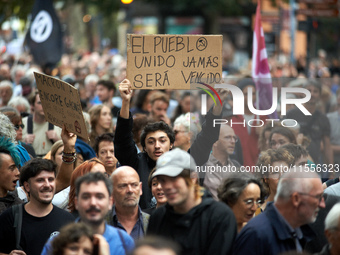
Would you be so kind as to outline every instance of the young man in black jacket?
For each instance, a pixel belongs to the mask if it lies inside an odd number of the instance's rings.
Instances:
[[[147,235],[159,235],[173,240],[179,243],[182,247],[183,254],[231,254],[232,246],[237,233],[236,220],[230,208],[208,196],[198,184],[196,169],[196,165],[193,158],[185,151],[179,149],[175,149],[165,153],[157,160],[156,170],[152,177],[157,177],[168,200],[168,204],[157,209],[150,218]]]
[[[151,207],[151,200],[152,196],[151,191],[147,185],[150,172],[155,167],[157,159],[164,153],[172,149],[175,139],[174,133],[171,127],[162,121],[148,124],[143,130],[141,136],[141,143],[143,147],[143,152],[138,153],[133,138],[132,129],[133,119],[129,110],[132,93],[132,87],[130,81],[126,79],[119,84],[119,89],[122,100],[122,107],[117,120],[114,143],[115,149],[115,154],[118,160],[121,165],[127,165],[135,169],[139,174],[141,182],[144,184],[142,188],[143,192],[140,202],[140,208],[145,209]],[[203,165],[208,159],[213,144],[218,140],[220,129],[220,125],[213,126],[214,119],[221,119],[222,109],[223,105],[217,104],[208,112],[205,118],[205,122],[202,126],[202,130],[197,136],[189,150],[198,165]],[[227,98],[228,90],[220,90],[219,94],[222,103]]]

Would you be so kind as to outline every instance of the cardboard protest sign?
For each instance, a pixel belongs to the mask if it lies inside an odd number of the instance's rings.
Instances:
[[[220,82],[222,78],[222,35],[147,35],[127,34],[127,77],[130,81],[133,89],[190,89],[190,84],[202,82],[212,85]]]
[[[89,140],[89,138],[85,124],[81,106],[80,99],[77,89],[71,85],[58,79],[52,77],[44,74],[34,72],[35,77],[40,97],[46,120],[51,123],[62,128],[63,124],[65,124],[68,131],[76,134],[76,135]]]

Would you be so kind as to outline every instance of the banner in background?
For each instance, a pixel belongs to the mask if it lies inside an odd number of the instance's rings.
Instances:
[[[36,0],[33,7],[30,27],[26,35],[26,44],[30,50],[30,52],[33,56],[35,63],[43,67],[48,67],[52,68],[60,61],[63,49],[62,36],[61,26],[58,18],[53,6],[53,0]]]
[[[255,21],[253,41],[252,69],[252,77],[256,85],[257,95],[257,109],[264,110],[270,109],[272,105],[272,81],[269,67],[268,60],[267,52],[265,44],[264,34],[261,22],[261,15],[260,2],[258,2]],[[278,117],[276,111],[269,116],[276,119]]]

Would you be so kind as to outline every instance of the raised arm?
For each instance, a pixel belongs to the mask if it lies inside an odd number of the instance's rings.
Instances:
[[[190,153],[194,158],[197,165],[200,166],[204,164],[208,160],[213,144],[218,140],[220,131],[220,124],[214,127],[214,119],[221,119],[222,117],[223,101],[224,103],[230,90],[222,89],[217,90],[222,102],[222,105],[218,104],[214,105],[214,107],[207,113],[205,121],[202,126],[202,130],[197,136],[192,145],[190,149]]]
[[[63,160],[58,174],[56,180],[56,193],[66,188],[70,185],[70,180],[72,173],[74,169],[74,163],[75,159],[73,162],[66,162]],[[75,145],[77,137],[74,133],[69,133],[64,124],[61,134],[61,138],[63,142],[64,148],[63,153],[65,153],[65,155],[70,155],[74,153],[74,157],[76,157],[75,151]],[[65,161],[72,161],[72,156]]]
[[[122,100],[122,106],[120,112],[120,117],[124,118],[125,119],[129,119],[129,112],[130,104],[132,93],[131,84],[129,80],[127,79],[125,79],[120,83],[119,88],[120,93]]]
[[[132,94],[131,84],[129,80],[126,79],[125,78],[121,84],[120,82],[119,89],[122,100],[122,105],[119,116],[118,115],[115,134],[114,143],[115,151],[115,155],[121,165],[127,165],[132,167],[137,170],[138,166],[138,155],[134,140],[133,139],[132,129],[133,121],[129,111],[131,98]]]

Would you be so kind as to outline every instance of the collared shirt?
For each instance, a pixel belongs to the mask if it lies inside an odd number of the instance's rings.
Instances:
[[[140,207],[138,205],[138,217],[137,221],[134,226],[130,234],[131,237],[135,240],[137,240],[143,237],[145,233],[144,234],[143,221],[142,212]],[[113,226],[121,229],[127,232],[120,222],[119,221],[116,214],[115,206],[114,205],[112,210],[113,220]]]
[[[287,221],[281,214],[276,207],[274,203],[273,202],[273,207],[275,210],[278,216],[280,221],[281,221],[284,226],[286,226],[289,232],[290,233],[291,233],[293,239],[294,239],[296,247],[296,249],[298,252],[302,252],[303,250],[303,249],[299,241],[299,240],[303,238],[303,234],[300,228],[299,227],[294,229],[291,226]]]
[[[225,165],[222,165],[220,161],[215,158],[213,154],[210,154],[208,161],[204,165],[202,170],[203,170],[205,174],[204,179],[203,186],[209,190],[215,200],[219,201],[217,194],[217,189],[220,184],[221,184],[223,179],[228,178],[228,175],[233,172],[232,169],[234,168],[236,169],[235,165],[228,157],[228,159],[225,163]],[[213,170],[209,170],[209,167],[213,167]]]

